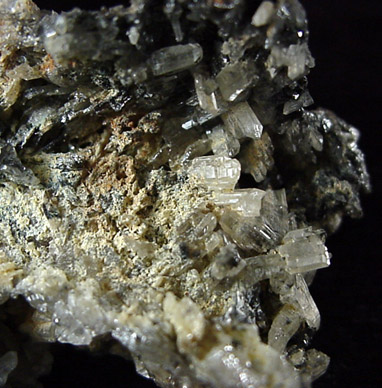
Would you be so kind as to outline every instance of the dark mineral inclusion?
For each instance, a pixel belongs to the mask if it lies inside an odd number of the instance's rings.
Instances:
[[[73,10],[59,14],[41,10],[30,0],[1,0],[0,5],[0,361],[0,386],[33,387],[52,362],[47,343],[55,341],[98,348],[107,342],[109,349],[135,361],[137,370],[163,387],[307,387],[325,371],[330,358],[305,344],[320,324],[320,315],[308,289],[316,270],[328,266],[330,257],[324,244],[326,234],[336,231],[343,216],[360,217],[359,191],[369,191],[369,182],[362,154],[357,147],[358,131],[325,109],[308,109],[313,102],[307,88],[307,75],[315,63],[307,46],[308,32],[305,12],[297,0],[262,1],[226,0],[132,0],[129,5],[94,11]]]

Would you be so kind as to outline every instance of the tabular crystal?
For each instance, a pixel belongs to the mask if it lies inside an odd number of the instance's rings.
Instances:
[[[224,156],[205,156],[193,159],[189,171],[190,175],[194,177],[197,181],[197,182],[210,188],[213,188],[219,190],[230,189],[234,188],[240,176],[240,169],[241,171],[240,163],[235,159]]]

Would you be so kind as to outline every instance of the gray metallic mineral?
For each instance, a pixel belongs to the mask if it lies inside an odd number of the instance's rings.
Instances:
[[[297,0],[260,1],[228,0],[132,0],[129,7],[119,6],[94,12],[77,9],[59,14],[38,9],[31,0],[1,0],[0,9],[0,296],[1,318],[0,351],[0,385],[20,387],[37,385],[37,377],[50,367],[49,351],[34,340],[90,346],[109,335],[125,357],[134,359],[138,371],[163,387],[252,387],[307,387],[326,370],[330,358],[316,349],[307,349],[304,340],[320,327],[320,314],[308,290],[316,270],[329,266],[330,256],[325,246],[325,235],[336,231],[343,216],[360,217],[359,191],[369,191],[369,182],[362,154],[357,147],[358,131],[326,109],[309,110],[313,101],[307,89],[307,76],[314,63],[307,44],[308,31],[305,12]],[[5,322],[18,322],[8,327]]]

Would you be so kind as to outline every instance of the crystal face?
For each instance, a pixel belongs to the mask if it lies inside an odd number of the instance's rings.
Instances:
[[[155,6],[148,0],[134,0],[129,7],[121,6],[94,11],[73,10],[59,14],[39,9],[31,0],[5,0],[0,3],[0,311],[6,337],[0,336],[0,385],[37,387],[39,376],[47,371],[52,360],[45,342],[59,342],[113,351],[135,362],[138,372],[164,387],[305,387],[325,372],[330,358],[306,344],[320,324],[320,314],[308,288],[317,270],[329,266],[331,257],[325,245],[326,235],[335,232],[343,216],[361,217],[359,193],[369,190],[369,180],[361,151],[357,147],[359,132],[327,109],[309,109],[313,100],[307,88],[307,76],[314,63],[308,47],[306,13],[297,0],[259,1],[213,1],[163,0]]]
[[[202,58],[203,54],[202,47],[198,44],[189,44],[187,45],[179,45],[168,47],[155,51],[151,56],[150,60],[152,72],[155,76],[159,76],[171,73],[175,73],[191,67],[198,63]]]
[[[237,139],[241,139],[247,137],[251,138],[256,139],[260,138],[262,133],[263,127],[261,123],[247,102],[243,102],[235,105],[226,113],[222,117],[227,131],[232,133]]]

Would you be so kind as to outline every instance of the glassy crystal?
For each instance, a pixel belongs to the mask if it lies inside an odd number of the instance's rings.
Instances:
[[[304,318],[309,326],[314,329],[318,329],[320,325],[320,314],[316,305],[310,293],[307,285],[302,275],[297,273],[295,285],[292,288],[292,293],[294,298],[296,298],[296,301]]]
[[[205,110],[212,114],[218,113],[219,109],[218,107],[216,91],[218,86],[214,80],[205,77],[199,73],[194,74],[195,83],[195,87],[200,107]]]
[[[219,222],[222,228],[238,245],[242,250],[263,252],[271,248],[275,247],[285,234],[288,229],[287,208],[286,209],[285,193],[269,191],[263,195],[259,217],[247,217],[237,211],[231,210],[229,207],[225,208]],[[259,209],[251,203],[251,210],[256,212]]]
[[[211,275],[215,278],[219,280],[226,278],[234,277],[242,271],[246,264],[244,260],[242,260],[238,251],[234,244],[229,244],[222,247],[217,254],[211,270]]]
[[[154,52],[150,57],[151,68],[155,76],[159,76],[180,71],[185,70],[195,65],[200,62],[203,56],[203,50],[199,44],[193,44],[189,44],[172,46],[160,49]]]
[[[182,127],[184,130],[188,130],[195,127],[200,126],[215,118],[219,115],[218,111],[211,113],[202,109],[200,109],[196,108],[191,116],[186,118],[186,120],[182,123]]]
[[[297,94],[293,96],[294,100],[287,101],[284,105],[283,112],[284,116],[292,113],[302,108],[303,107],[307,107],[313,104],[314,102],[312,98],[309,93],[307,91],[301,94],[302,95]]]
[[[278,313],[273,321],[270,329],[268,335],[268,344],[280,352],[283,352],[288,342],[298,329],[301,323],[300,313],[292,306],[285,304]]]
[[[240,144],[238,140],[230,133],[226,131],[223,126],[219,125],[211,129],[212,130],[206,133],[211,141],[211,146],[212,150],[215,155],[219,155],[233,157],[237,155],[240,149]]]
[[[223,97],[227,101],[233,101],[248,87],[252,84],[255,78],[254,70],[250,64],[246,62],[236,62],[236,63],[227,65],[218,73],[216,77],[216,81]]]
[[[225,128],[232,133],[233,133],[236,138],[239,139],[246,137],[254,139],[260,138],[262,133],[263,127],[255,114],[252,109],[247,102],[242,102],[244,103],[239,103],[233,106],[228,112],[223,114],[222,117],[225,124]]]
[[[288,272],[292,273],[299,273],[306,272],[326,267],[330,265],[330,255],[322,240],[319,235],[320,231],[313,233],[311,229],[307,229],[295,230],[287,233],[283,240],[283,245],[279,246],[277,249],[281,256],[286,258]]]
[[[305,370],[308,375],[314,380],[315,380],[325,373],[329,365],[330,359],[327,355],[315,349],[310,349],[306,352],[305,361]]]

